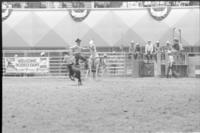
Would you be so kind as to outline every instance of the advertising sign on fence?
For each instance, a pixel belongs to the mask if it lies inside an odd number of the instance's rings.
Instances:
[[[49,58],[47,57],[6,57],[5,60],[5,67],[6,73],[47,73],[49,70]]]

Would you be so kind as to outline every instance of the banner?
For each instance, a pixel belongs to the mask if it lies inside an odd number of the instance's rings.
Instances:
[[[6,73],[48,73],[49,71],[49,58],[47,57],[5,57],[5,65]]]

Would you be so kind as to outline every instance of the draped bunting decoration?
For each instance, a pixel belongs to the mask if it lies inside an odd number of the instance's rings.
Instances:
[[[3,3],[2,6],[2,21],[6,20],[11,14],[13,10],[10,8],[8,4]]]
[[[153,7],[147,8],[150,15],[150,16],[154,18],[155,20],[160,21],[167,17],[169,14],[171,10],[171,7],[167,6],[165,7]]]
[[[89,9],[69,9],[69,13],[73,20],[77,22],[81,22],[82,21],[89,15],[90,11]]]

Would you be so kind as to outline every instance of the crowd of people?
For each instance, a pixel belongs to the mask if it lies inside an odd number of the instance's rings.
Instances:
[[[143,52],[142,48],[138,42],[131,41],[130,45],[129,52],[131,55],[133,54],[135,60],[141,59],[145,62],[148,63],[152,63],[154,61],[158,62],[157,61],[158,53],[160,57],[162,53],[163,54],[168,56],[165,58],[168,64],[167,71],[167,77],[169,77],[169,75],[173,76],[177,76],[174,73],[174,66],[175,62],[174,57],[175,54],[181,52],[179,51],[183,51],[182,45],[181,44],[177,38],[175,38],[172,44],[170,41],[166,41],[166,45],[162,46],[160,46],[160,42],[158,41],[154,42],[156,43],[154,45],[149,39],[147,42],[145,46],[145,48]]]

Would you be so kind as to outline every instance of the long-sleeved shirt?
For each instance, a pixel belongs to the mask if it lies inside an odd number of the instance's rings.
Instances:
[[[152,44],[148,45],[150,44],[146,44],[145,47],[145,53],[147,54],[149,51],[152,55],[153,51],[153,45]]]
[[[174,62],[174,58],[173,55],[169,55],[168,58],[168,62],[170,65],[171,67]]]
[[[87,49],[77,45],[75,45],[69,48],[71,48],[73,52],[73,53],[77,54],[75,53],[81,53],[82,48],[83,49]]]

